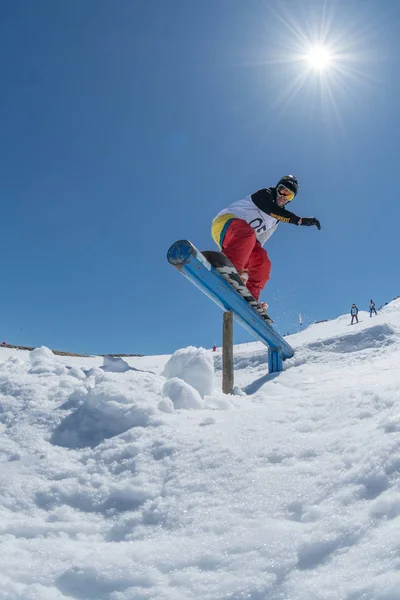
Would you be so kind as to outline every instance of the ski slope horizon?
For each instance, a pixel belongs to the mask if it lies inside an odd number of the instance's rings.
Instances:
[[[400,596],[400,372],[400,298],[388,303],[372,319],[366,311],[359,311],[360,324],[350,326],[349,314],[313,325],[287,338],[296,351],[281,373],[268,375],[266,349],[259,341],[234,347],[235,395],[221,394],[221,352],[202,348],[185,347],[170,355],[118,358],[54,356],[45,346],[29,352],[0,347],[0,451],[2,485],[0,491],[0,537],[3,549],[0,567],[0,598],[7,600],[286,600],[398,600]]]
[[[113,351],[114,352],[90,353],[82,353],[74,348],[65,348],[57,347],[50,350],[57,354],[62,354],[81,357],[99,357],[110,356],[133,357],[152,356],[152,354],[133,353]],[[279,328],[275,322],[273,326],[276,331],[286,339],[299,332],[304,331],[313,325],[331,321],[338,317],[331,319],[322,319],[311,322],[307,321],[303,323],[303,315],[299,313],[299,321],[297,325],[291,324],[294,331],[283,333]],[[12,349],[25,350],[30,351],[41,346],[27,346],[21,343],[15,344],[11,341],[4,341],[1,346]],[[237,323],[235,323],[235,331],[239,331],[246,336],[253,337]],[[240,346],[247,346],[255,342],[249,341],[242,341],[235,344],[236,349]],[[222,347],[214,342],[208,346],[204,346],[211,349],[214,345],[218,348]],[[386,302],[377,308],[378,311],[387,306],[390,302]],[[368,312],[361,309],[359,315],[365,314],[369,316]],[[343,315],[339,315],[339,317],[346,317],[347,313]],[[393,300],[397,300],[400,296],[396,296]],[[161,356],[169,356],[169,354],[164,354]]]

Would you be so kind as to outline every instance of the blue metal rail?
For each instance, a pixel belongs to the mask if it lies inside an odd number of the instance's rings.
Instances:
[[[267,346],[269,350],[268,355],[269,372],[281,371],[282,365],[282,360],[293,357],[294,349],[252,308],[216,270],[196,248],[187,240],[179,240],[170,247],[167,254],[168,262],[174,266],[205,294],[224,310],[232,311],[234,318],[238,322],[255,337]]]

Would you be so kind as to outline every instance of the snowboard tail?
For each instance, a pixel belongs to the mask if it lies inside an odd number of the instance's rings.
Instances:
[[[266,322],[273,323],[273,321],[252,295],[242,280],[238,272],[233,264],[222,252],[216,251],[202,251],[201,253],[216,270],[236,291],[239,295],[243,297]]]

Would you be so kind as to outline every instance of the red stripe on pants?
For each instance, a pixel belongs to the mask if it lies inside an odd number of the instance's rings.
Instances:
[[[249,278],[246,286],[257,301],[261,291],[269,280],[271,267],[271,262],[266,251],[265,251],[257,240],[255,232],[247,222],[241,219],[234,219],[228,227],[222,243],[222,248],[223,252],[235,266],[238,271],[247,270]]]

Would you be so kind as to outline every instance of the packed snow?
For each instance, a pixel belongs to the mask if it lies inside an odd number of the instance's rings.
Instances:
[[[221,352],[192,347],[181,349],[171,356],[85,358],[59,357],[45,347],[29,352],[0,348],[0,541],[0,599],[10,600],[400,600],[400,300],[394,300],[373,317],[360,312],[361,323],[350,326],[350,315],[312,326],[286,339],[295,347],[295,356],[284,363],[283,373],[267,375],[266,350],[259,342],[235,347],[235,396],[221,393]]]

